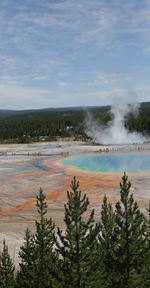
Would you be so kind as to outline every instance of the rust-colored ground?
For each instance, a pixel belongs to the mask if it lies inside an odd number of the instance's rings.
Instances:
[[[3,198],[3,205],[1,205],[0,214],[1,216],[10,215],[17,215],[19,211],[25,215],[28,215],[28,208],[35,207],[36,201],[35,197],[40,187],[43,189],[46,195],[46,199],[50,205],[55,203],[56,207],[60,205],[62,209],[62,205],[67,201],[66,195],[66,191],[70,188],[71,181],[75,175],[80,183],[80,189],[89,197],[91,204],[97,202],[101,202],[104,196],[104,194],[108,194],[108,198],[113,202],[117,199],[113,192],[114,190],[118,191],[119,183],[121,178],[120,175],[117,176],[98,173],[91,173],[77,170],[60,165],[58,159],[47,159],[43,161],[43,165],[51,168],[47,171],[42,170],[34,172],[19,173],[15,175],[8,177],[7,181],[7,185],[10,189],[10,193],[6,192],[10,195],[6,202]],[[6,187],[6,179],[4,179],[1,184],[1,189],[5,185]],[[13,202],[17,202],[13,205],[12,204]],[[21,183],[20,188],[19,183]],[[11,202],[12,197],[13,201]]]
[[[43,183],[38,187],[38,191],[41,186],[46,193],[47,197],[46,196],[47,201],[54,200],[59,200],[66,202],[66,192],[70,187],[71,180],[73,179],[73,176],[76,176],[80,183],[80,189],[89,196],[91,201],[101,201],[104,195],[110,190],[118,187],[121,177],[119,176],[109,176],[103,175],[99,173],[94,173],[82,172],[74,169],[69,169],[66,167],[62,167],[58,166],[54,160],[47,160],[42,163],[50,166],[52,170],[36,172],[28,173],[21,173],[16,175],[9,178],[9,180],[17,183],[20,179],[23,183],[27,177],[28,182],[31,178],[34,183],[38,182],[39,178],[43,177],[43,180],[47,176],[58,174],[57,181],[48,181],[47,183]],[[34,198],[26,201],[22,199],[21,204],[15,207],[5,208],[0,210],[0,215],[7,215],[17,211],[25,209],[29,207],[35,206],[36,201]],[[30,185],[27,189],[20,191],[15,192],[12,197],[20,197],[20,200],[24,196],[30,195],[32,189]],[[34,182],[32,177],[34,176]],[[61,188],[57,187],[61,185]]]
[[[0,158],[1,163],[0,167],[2,172],[0,175],[0,181],[1,185],[0,190],[0,243],[5,236],[8,243],[11,247],[11,253],[17,255],[18,248],[22,242],[26,228],[28,228],[33,231],[35,226],[35,220],[37,219],[36,204],[36,196],[41,186],[45,194],[48,205],[48,217],[52,217],[57,227],[65,228],[64,221],[64,204],[67,200],[67,195],[66,191],[70,189],[70,183],[74,176],[76,176],[80,183],[80,188],[84,194],[86,193],[90,201],[89,211],[94,208],[96,221],[99,221],[101,204],[104,196],[106,194],[109,201],[114,205],[119,198],[119,185],[122,175],[102,173],[94,173],[86,172],[60,165],[61,156],[49,158],[40,158],[43,162],[42,164],[48,168],[46,172],[42,169],[29,165],[29,169],[24,169],[28,163],[30,164],[32,157],[25,163],[26,158],[20,158],[15,167],[21,167],[16,170],[12,170],[11,164],[15,165],[16,159],[14,155],[7,164],[4,171],[1,159],[4,161],[6,159]],[[132,185],[131,191],[133,192],[135,198],[138,202],[142,211],[145,213],[150,197],[150,175],[135,175],[137,176],[129,175]]]
[[[17,212],[25,213],[23,215],[28,215],[29,208],[33,208],[35,211],[36,200],[35,198],[40,187],[43,189],[46,195],[46,199],[50,206],[56,206],[57,216],[57,220],[58,218],[59,205],[62,210],[62,207],[67,200],[66,192],[70,187],[71,181],[75,175],[80,184],[80,188],[83,192],[87,194],[92,205],[96,204],[96,206],[100,206],[104,196],[106,194],[110,202],[115,203],[119,198],[119,184],[121,180],[122,175],[102,173],[95,173],[82,171],[61,165],[60,163],[60,159],[47,159],[43,161],[43,165],[51,168],[47,171],[42,170],[35,172],[20,173],[11,176],[7,179],[7,184],[10,188],[9,199],[3,202],[0,211],[0,216],[10,215],[10,216],[15,214],[17,217]],[[51,214],[50,208],[48,213]],[[21,185],[19,190],[19,182]],[[14,205],[11,204],[16,201]],[[134,178],[132,176],[132,181]],[[13,201],[11,202],[12,197]],[[14,188],[12,192],[12,188]]]

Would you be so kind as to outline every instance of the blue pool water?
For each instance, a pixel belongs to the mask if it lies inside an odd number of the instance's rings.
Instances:
[[[104,172],[121,173],[125,172],[130,173],[150,173],[150,153],[110,153],[106,154],[102,154],[82,155],[68,158],[62,161],[62,164],[66,165],[73,166],[80,169],[93,172]]]

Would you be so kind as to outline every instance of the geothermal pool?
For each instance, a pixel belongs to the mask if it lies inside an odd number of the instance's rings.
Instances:
[[[137,153],[133,152],[131,153],[113,153],[101,154],[81,155],[67,158],[61,162],[63,165],[72,166],[79,169],[92,172],[119,173],[127,172],[128,173],[136,173],[134,174],[143,173],[150,173],[150,153]]]

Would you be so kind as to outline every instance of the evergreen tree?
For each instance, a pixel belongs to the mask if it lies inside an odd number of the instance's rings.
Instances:
[[[35,283],[36,276],[35,272],[35,268],[36,262],[35,264],[36,256],[36,251],[33,236],[27,228],[26,232],[23,246],[20,247],[19,256],[21,260],[21,263],[19,263],[20,269],[20,270],[17,275],[16,279],[17,285],[16,283],[17,288],[27,287],[30,288],[35,287],[34,283]]]
[[[148,246],[149,248],[150,246],[150,200],[149,202],[149,207],[147,208],[146,209],[148,213],[148,217],[146,221],[147,223],[147,229],[146,238]]]
[[[3,250],[0,256],[0,287],[3,288],[13,288],[15,283],[14,277],[14,273],[15,267],[12,261],[8,252],[8,248],[4,239],[3,244]]]
[[[146,235],[145,254],[143,252],[143,261],[140,275],[137,276],[139,277],[135,277],[136,287],[139,288],[149,288],[150,286],[150,203],[149,201],[149,206],[146,210],[148,211],[147,228]]]
[[[112,207],[111,203],[108,203],[107,198],[108,197],[104,196],[101,213],[101,219],[99,239],[100,245],[100,273],[99,271],[100,279],[100,287],[106,287],[104,288],[110,287],[114,288],[119,286],[118,275],[118,271],[116,271],[116,264],[115,266],[116,260],[116,254],[118,247],[118,240],[116,231],[115,214]]]
[[[46,196],[43,193],[42,189],[40,189],[39,194],[37,197],[37,204],[36,204],[40,218],[39,221],[36,221],[36,232],[34,238],[35,243],[37,248],[36,251],[37,272],[38,278],[37,286],[36,287],[42,288],[56,287],[56,282],[55,278],[57,275],[57,265],[59,261],[58,261],[56,253],[53,251],[53,247],[55,242],[55,229],[54,231],[55,226],[51,218],[49,219],[46,218],[45,215],[47,211],[48,204],[44,201]]]
[[[93,209],[87,221],[85,221],[83,215],[86,211],[89,204],[89,201],[86,195],[82,196],[81,192],[79,189],[79,182],[76,181],[76,176],[71,183],[71,192],[67,191],[68,201],[65,207],[65,218],[66,230],[64,235],[58,227],[58,235],[57,248],[62,258],[62,267],[65,278],[65,283],[63,287],[71,287],[80,288],[84,287],[88,288],[95,287],[96,278],[97,262],[97,236],[99,232],[99,225],[95,225],[94,220],[94,211]]]
[[[117,257],[117,262],[116,267],[118,271],[119,287],[125,288],[128,287],[133,287],[132,281],[133,279],[132,275],[138,274],[141,272],[141,268],[143,260],[143,253],[145,250],[145,239],[144,235],[146,230],[145,219],[144,215],[139,210],[137,202],[135,202],[133,198],[133,194],[130,194],[130,190],[131,184],[128,180],[128,176],[124,173],[122,180],[120,184],[120,194],[121,198],[119,202],[116,203],[116,219],[117,229],[119,244],[116,257]]]
[[[55,227],[51,219],[46,219],[45,214],[47,213],[47,209],[48,205],[45,201],[45,196],[43,192],[41,188],[37,197],[37,203],[36,205],[38,209],[39,221],[35,221],[36,227],[36,231],[34,235],[32,235],[27,228],[24,245],[21,248],[19,255],[21,259],[20,267],[20,271],[17,277],[17,288],[50,288],[61,287],[59,282],[60,276],[58,272],[59,262],[57,255],[53,250],[55,241]]]

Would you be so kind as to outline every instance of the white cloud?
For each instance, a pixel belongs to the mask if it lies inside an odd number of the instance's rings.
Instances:
[[[38,75],[40,76],[36,76],[32,79],[39,81],[46,80],[48,79],[48,75]]]
[[[5,72],[9,73],[10,71],[14,71],[13,72],[17,70],[17,66],[18,66],[20,61],[19,60],[17,57],[13,57],[5,54],[1,54],[0,57],[0,62],[1,68],[0,73],[7,73]]]
[[[95,73],[97,77],[97,79],[98,79],[104,83],[105,84],[109,84],[116,81],[118,76],[118,74],[114,73],[109,73],[95,72]]]
[[[0,30],[2,34],[8,35],[7,40],[5,39],[4,43],[13,43],[16,47],[27,50],[27,49],[31,50],[38,46],[41,46],[43,41],[47,44],[51,46],[51,38],[56,42],[57,36],[63,29],[65,32],[72,30],[70,36],[72,39],[70,44],[73,48],[76,42],[76,47],[94,41],[93,44],[98,49],[111,46],[113,41],[120,41],[119,37],[125,33],[142,35],[143,39],[148,38],[149,31],[150,9],[149,1],[143,3],[140,10],[136,9],[136,0],[123,3],[121,0],[113,2],[109,1],[100,1],[98,0],[94,1],[86,0],[81,1],[77,0],[69,0],[65,1],[53,2],[45,1],[41,1],[39,5],[39,9],[30,9],[30,5],[24,3],[24,10],[21,4],[14,5],[17,7],[14,14],[9,17],[5,15],[9,14],[7,5],[2,5],[0,14]],[[38,41],[39,35],[42,37],[42,42]],[[138,39],[135,40],[135,45],[137,41],[140,44]],[[37,6],[34,2],[35,7]]]
[[[136,0],[127,1],[117,0],[113,1],[97,0],[72,0],[50,1],[46,0],[38,1],[24,1],[6,0],[0,2],[0,35],[1,39],[0,54],[0,83],[1,105],[5,103],[5,108],[9,103],[14,107],[25,106],[30,105],[34,106],[61,105],[81,105],[89,101],[90,105],[98,103],[104,105],[105,100],[108,103],[113,98],[112,94],[120,92],[113,91],[105,91],[95,94],[98,89],[103,89],[106,85],[107,89],[111,89],[119,87],[129,86],[134,83],[136,86],[136,77],[142,81],[144,74],[139,77],[142,70],[145,66],[140,65],[150,52],[150,1],[141,1],[137,4]],[[39,87],[46,87],[45,89],[29,88],[35,84]],[[56,91],[49,99],[50,92],[47,87]],[[70,89],[67,96],[67,94],[61,96],[58,94]],[[136,62],[137,66],[134,70],[134,79],[132,75],[133,71],[132,67]],[[89,94],[85,92],[93,89],[93,93]],[[12,96],[14,99],[14,105],[12,101]],[[144,91],[140,93],[144,96]],[[147,90],[144,90],[147,96]],[[77,91],[76,94],[71,91]],[[142,55],[143,50],[145,54]],[[125,62],[127,58],[128,63]]]
[[[0,76],[0,85],[18,85],[20,83],[21,85],[21,82],[18,78],[18,77],[6,75],[7,76],[3,75],[5,76]]]
[[[61,77],[67,77],[69,75],[65,72],[62,71],[57,74]]]
[[[61,87],[67,87],[69,84],[70,83],[64,82],[60,82],[59,85]]]
[[[84,106],[97,106],[110,105],[116,103],[132,103],[140,102],[149,101],[150,90],[150,86],[139,87],[135,87],[131,89],[126,89],[106,90],[97,92],[85,93],[60,93],[60,91],[56,92],[56,91],[53,92],[49,90],[39,89],[27,87],[15,86],[0,85],[0,97],[1,109],[34,109],[38,108],[59,107]]]
[[[25,109],[45,107],[52,105],[55,99],[51,96],[52,92],[48,90],[36,89],[28,87],[14,86],[12,86],[0,85],[0,97],[1,109]]]
[[[97,92],[80,93],[64,94],[62,92],[60,96],[60,93],[56,99],[55,104],[56,107],[64,106],[62,107],[79,106],[102,106],[121,103],[123,104],[132,103],[136,103],[140,102],[149,101],[150,90],[150,86],[146,87],[135,87],[128,89],[124,88],[108,90],[105,90]]]

